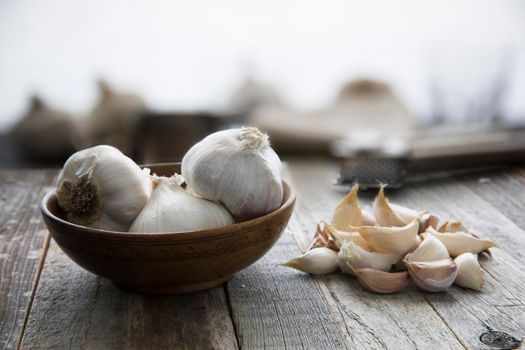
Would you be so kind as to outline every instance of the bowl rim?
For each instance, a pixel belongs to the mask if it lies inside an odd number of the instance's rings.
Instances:
[[[191,239],[222,235],[231,233],[233,231],[241,231],[248,228],[276,218],[283,212],[295,203],[296,197],[294,189],[284,178],[282,181],[283,187],[287,188],[289,195],[287,199],[275,210],[262,216],[245,221],[222,227],[202,230],[175,232],[149,233],[144,233],[126,232],[106,230],[85,226],[69,222],[57,216],[50,211],[48,207],[49,202],[56,196],[56,190],[52,190],[44,195],[39,204],[42,214],[46,217],[64,226],[68,226],[82,232],[89,232],[90,235],[117,239],[121,238],[144,239],[171,239],[175,238],[180,239]]]

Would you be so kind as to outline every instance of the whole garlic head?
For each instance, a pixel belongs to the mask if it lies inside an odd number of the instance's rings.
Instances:
[[[148,169],[143,170],[131,160],[114,147],[105,145],[100,145],[74,153],[66,162],[58,178],[57,187],[57,195],[59,206],[66,212],[68,221],[78,224],[100,229],[119,231],[126,231],[148,201],[152,190],[152,185]]]
[[[239,222],[266,214],[278,208],[281,204],[283,196],[282,177],[282,166],[279,158],[270,146],[267,135],[252,127],[244,127],[239,129],[232,129],[221,131],[211,134],[195,145],[186,153],[182,161],[182,174],[195,193],[207,199],[222,202]]]
[[[177,176],[169,178],[157,178],[158,184],[153,192],[149,201],[134,221],[130,228],[129,232],[155,233],[192,231],[216,228],[226,226],[234,223],[232,216],[222,205],[196,196],[183,189],[179,184],[179,180]]]

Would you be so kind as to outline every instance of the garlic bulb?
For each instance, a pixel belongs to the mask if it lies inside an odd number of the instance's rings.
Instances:
[[[80,151],[72,155],[66,162],[57,182],[57,196],[59,205],[67,214],[67,221],[95,228],[119,231],[126,231],[148,201],[152,190],[152,185],[148,169],[143,170],[131,160],[114,147],[105,145],[100,145]]]
[[[252,126],[238,129],[232,129],[221,131],[211,134],[195,145],[186,153],[182,161],[182,175],[196,193],[204,198],[223,203],[239,222],[266,214],[278,208],[281,204],[283,196],[282,177],[282,166],[279,158],[270,146],[267,135]]]
[[[153,192],[149,201],[140,213],[131,226],[129,232],[155,233],[192,231],[223,227],[234,223],[232,216],[224,207],[217,203],[198,197],[187,192],[179,185],[177,177],[170,178],[161,178],[158,185]]]
[[[471,253],[464,253],[453,259],[457,266],[458,273],[454,283],[459,286],[479,291],[483,284],[483,275],[477,256]]]
[[[282,265],[288,267],[290,267],[305,272],[313,274],[320,274],[318,275],[327,274],[335,271],[338,269],[337,256],[337,252],[325,247],[320,247],[311,249],[301,256],[293,259]]]
[[[338,262],[340,269],[344,272],[352,274],[352,270],[363,268],[371,268],[377,270],[388,272],[395,263],[400,260],[400,256],[395,254],[387,254],[367,251],[354,242],[348,241],[344,241],[338,254]]]

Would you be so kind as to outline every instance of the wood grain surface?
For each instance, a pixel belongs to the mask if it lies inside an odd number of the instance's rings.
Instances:
[[[46,186],[52,185],[56,171],[0,171],[0,255],[1,278],[0,285],[0,348],[45,349],[267,349],[493,349],[516,348],[525,336],[525,220],[525,170],[513,170],[452,177],[427,183],[415,183],[387,194],[394,202],[421,209],[429,209],[443,217],[461,219],[481,236],[495,240],[502,248],[493,250],[494,259],[483,261],[485,284],[480,293],[453,286],[443,293],[423,293],[411,285],[399,293],[391,295],[376,295],[365,291],[353,277],[339,273],[314,277],[278,265],[299,254],[311,239],[317,222],[329,218],[336,203],[345,194],[330,185],[338,167],[326,160],[297,160],[290,161],[288,169],[298,195],[296,209],[286,231],[271,251],[254,265],[236,274],[227,284],[205,292],[175,296],[151,296],[131,293],[121,290],[108,281],[83,270],[70,261],[52,240],[46,250],[46,235],[36,205]],[[481,335],[499,331],[492,347],[480,341]],[[375,192],[360,192],[360,198],[366,206],[373,198]],[[40,259],[41,273],[37,279]]]

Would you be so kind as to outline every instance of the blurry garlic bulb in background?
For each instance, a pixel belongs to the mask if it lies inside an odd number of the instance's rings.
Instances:
[[[31,103],[28,111],[22,118],[11,130],[10,135],[23,155],[31,159],[41,161],[52,161],[63,160],[83,146],[85,137],[81,132],[76,120],[70,115],[62,111],[50,108],[37,96],[32,96]]]
[[[160,178],[159,183],[153,192],[149,201],[140,213],[131,226],[130,232],[153,233],[195,231],[222,227],[235,223],[230,213],[220,204],[201,198],[189,193],[180,186],[177,177],[171,178]]]
[[[283,197],[282,176],[282,166],[279,158],[270,146],[268,136],[254,127],[244,127],[239,129],[232,129],[221,131],[211,134],[195,145],[187,152],[182,161],[182,174],[195,193],[207,199],[222,202],[239,222],[269,213],[280,206]]]
[[[74,223],[95,228],[119,231],[126,231],[148,201],[152,189],[152,185],[148,169],[143,170],[131,160],[114,147],[104,145],[100,145],[80,151],[72,155],[66,162],[57,182],[57,194],[59,206],[67,213],[67,220]]]
[[[106,81],[101,80],[98,83],[100,97],[97,103],[88,119],[88,125],[92,139],[92,144],[107,144],[116,147],[124,153],[128,155],[132,153],[133,140],[136,123],[141,113],[146,110],[145,104],[139,96],[134,94],[117,91],[111,88]]]

